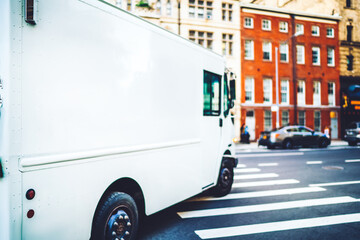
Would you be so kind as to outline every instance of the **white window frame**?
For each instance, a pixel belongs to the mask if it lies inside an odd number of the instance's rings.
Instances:
[[[334,38],[335,36],[334,37],[335,33],[334,28],[330,27],[327,28],[327,32],[326,36],[329,38]]]
[[[289,80],[281,80],[280,89],[280,96],[281,104],[289,104]],[[286,99],[287,100],[283,101],[283,95],[285,95],[286,93]]]
[[[272,129],[272,112],[268,110],[265,110],[264,113],[264,130],[267,131],[271,131]],[[270,120],[270,124],[268,126],[267,121],[267,114],[269,114],[270,119],[268,120]]]
[[[269,31],[271,31],[271,20],[267,19],[262,19],[262,30]]]
[[[314,111],[314,130],[317,131],[321,131],[321,111]],[[317,123],[318,120],[318,125]]]
[[[313,47],[312,48],[312,65],[319,66],[321,65],[321,58],[320,51],[320,47],[315,46]],[[315,51],[317,54],[317,60],[318,61],[314,62],[314,55]]]
[[[328,82],[328,102],[329,106],[335,106],[335,83],[333,82]],[[332,85],[332,92],[330,95],[329,89],[330,91],[329,85]]]
[[[279,32],[287,33],[288,31],[288,22],[284,21],[280,21],[279,24]]]
[[[266,104],[272,104],[272,79],[270,78],[264,78],[263,81],[263,103]],[[268,98],[268,101],[265,101],[265,98]]]
[[[318,106],[322,105],[321,104],[321,82],[319,81],[314,81],[313,84],[313,105]]]
[[[304,34],[304,25],[302,24],[298,24],[300,23],[296,24],[296,33],[298,34],[302,33],[300,34]]]
[[[303,45],[296,45],[296,52],[297,64],[305,64],[305,46]]]
[[[249,28],[253,29],[254,27],[254,22],[252,17],[245,17],[244,20],[244,26],[245,28]]]
[[[305,105],[306,103],[306,94],[305,89],[306,91],[305,86],[306,88],[305,80],[298,80],[297,83],[297,101],[298,105]],[[299,90],[302,90],[302,92],[299,92]]]
[[[316,25],[312,25],[311,30],[311,32],[312,36],[316,36],[316,37],[320,36],[320,27]]]
[[[279,48],[280,52],[280,61],[283,62],[289,62],[289,47],[287,43],[281,43]],[[281,56],[285,54],[286,58],[287,59],[283,60],[282,61]]]
[[[288,110],[285,110],[281,111],[281,124],[282,126],[286,126],[289,125],[290,120],[289,117],[289,112]],[[286,123],[284,125],[284,119],[286,119]],[[286,113],[286,116],[284,116],[284,113]]]
[[[327,50],[327,65],[331,67],[334,67],[335,65],[335,49],[332,47],[328,47]],[[329,61],[330,59],[330,63]]]
[[[268,41],[264,41],[262,45],[263,53],[263,61],[272,61],[272,43]],[[264,53],[265,53],[268,52],[269,54],[269,59],[265,59],[264,57]]]
[[[298,114],[298,122],[300,126],[306,126],[306,111],[299,111]],[[303,118],[303,124],[300,124],[300,115],[302,120]]]
[[[245,78],[245,102],[248,103],[254,103],[254,78],[249,76]],[[248,92],[250,92],[250,96],[251,98],[250,100],[246,100],[246,97]]]
[[[245,40],[244,46],[245,44],[244,59],[247,60],[254,60],[254,40]]]

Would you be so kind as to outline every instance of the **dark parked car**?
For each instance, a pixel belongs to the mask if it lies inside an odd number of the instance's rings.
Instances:
[[[281,147],[287,149],[291,149],[295,146],[304,146],[302,147],[310,146],[317,146],[321,148],[325,148],[329,145],[331,141],[325,134],[320,132],[316,132],[308,127],[300,126],[287,126],[279,129],[275,129],[271,131],[266,131],[262,132],[259,140],[258,145],[268,146],[266,148],[272,149],[276,147]]]
[[[347,141],[350,146],[355,146],[359,141],[360,143],[360,122],[354,122],[350,124],[348,129],[345,130],[345,135],[344,137],[346,141]]]

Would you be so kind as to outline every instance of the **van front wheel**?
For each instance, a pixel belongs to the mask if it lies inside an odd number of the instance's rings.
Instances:
[[[212,194],[217,197],[221,197],[227,195],[231,190],[234,178],[233,165],[230,160],[225,159],[222,163],[219,174],[217,184],[212,190]]]
[[[100,203],[93,222],[92,239],[96,240],[121,239],[132,240],[136,239],[136,235],[138,230],[138,212],[137,207],[135,202],[131,196],[125,193],[119,192],[113,192]]]

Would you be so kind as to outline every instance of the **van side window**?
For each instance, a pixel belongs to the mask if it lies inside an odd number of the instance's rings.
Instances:
[[[220,109],[221,99],[220,101],[221,93],[221,87],[220,83],[221,79],[221,76],[204,70],[204,84],[203,88],[204,98],[204,107],[203,112],[204,116],[219,116],[220,114]]]

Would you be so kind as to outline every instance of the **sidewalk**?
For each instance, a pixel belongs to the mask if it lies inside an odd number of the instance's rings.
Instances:
[[[235,144],[235,148],[238,150],[243,150],[260,149],[266,149],[266,147],[264,146],[258,146],[258,143],[256,142],[252,142],[249,144],[243,143],[239,143]],[[328,147],[339,147],[348,146],[348,143],[346,141],[340,140],[332,140],[330,146]]]

